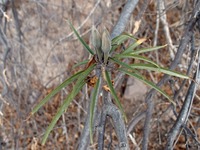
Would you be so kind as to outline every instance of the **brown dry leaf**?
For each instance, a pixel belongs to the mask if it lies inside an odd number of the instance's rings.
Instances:
[[[94,77],[87,77],[86,81],[89,86],[94,87],[98,79],[98,77],[96,76],[92,76]]]
[[[135,27],[133,31],[133,35],[137,32],[138,32],[140,26],[141,20],[137,20],[139,21],[136,21],[134,25]]]
[[[60,143],[65,142],[65,136],[60,137],[58,138],[58,142],[62,142]]]
[[[33,138],[31,146],[31,150],[38,150],[38,139],[34,137]]]
[[[96,58],[95,54],[89,61],[87,64],[84,69],[86,70],[87,68],[96,63],[95,56]]]
[[[108,85],[104,85],[103,88],[105,91],[110,92],[110,87],[109,89]]]
[[[108,85],[104,85],[103,88],[105,91],[110,92],[110,87],[109,89]],[[113,86],[114,86],[114,81],[113,80],[111,81]]]

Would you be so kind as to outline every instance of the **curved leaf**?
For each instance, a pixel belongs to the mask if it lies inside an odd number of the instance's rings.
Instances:
[[[112,84],[109,74],[107,70],[105,70],[105,75],[106,81],[108,85],[108,86],[110,89],[110,91],[116,103],[123,115],[125,120],[127,121],[127,119],[124,111],[121,104],[120,100],[119,100],[115,90]]]
[[[120,68],[119,69],[119,70],[130,76],[132,76],[138,79],[149,86],[154,89],[160,93],[165,97],[174,105],[176,105],[174,101],[170,98],[170,96],[166,94],[163,90],[158,87],[152,82],[146,79],[145,78],[145,77],[139,74],[130,72],[124,69]]]
[[[133,35],[126,33],[124,33],[118,36],[113,39],[112,40],[112,44],[115,45],[120,45],[121,44],[126,40],[130,38],[134,40],[136,40],[134,36],[133,38]]]
[[[132,43],[129,47],[122,52],[123,54],[133,52],[133,49],[140,45],[145,41],[147,40],[144,38],[138,40],[137,41]]]
[[[148,52],[154,51],[165,47],[168,45],[164,45],[162,46],[158,46],[150,48],[139,49],[132,52],[132,54],[138,54]]]
[[[101,77],[100,77],[94,87],[91,99],[90,110],[90,139],[92,144],[93,142],[93,135],[92,131],[94,116],[94,110],[96,106],[97,102],[97,101],[99,97],[98,98],[100,91],[100,82],[101,78],[100,80]]]
[[[56,114],[53,118],[46,131],[45,130],[45,134],[42,141],[42,145],[44,145],[51,131],[55,125],[58,120],[66,109],[67,109],[69,105],[85,84],[85,79],[94,68],[95,65],[93,65],[91,66],[82,73],[81,75],[78,79],[76,83],[73,88],[73,89],[68,96],[64,101],[63,103],[58,110]]]
[[[115,58],[110,58],[110,60],[112,60],[118,64],[130,70],[135,71],[137,69],[144,69],[153,71],[162,72],[162,73],[177,77],[185,79],[190,79],[190,77],[188,76],[175,71],[173,71],[169,69],[158,66],[159,65],[146,64],[140,63],[142,64],[127,64]]]
[[[122,34],[116,37],[112,40],[112,45],[111,52],[114,50],[120,45],[130,38],[134,40],[135,42],[136,40],[131,34],[125,33],[123,34]]]
[[[51,98],[58,93],[61,89],[65,87],[71,83],[76,79],[83,73],[84,73],[84,71],[80,71],[78,72],[70,77],[71,78],[66,79],[63,83],[58,86],[52,91],[42,100],[40,101],[38,105],[34,107],[31,113],[32,113],[32,115],[36,112],[46,103],[51,99],[49,98]]]
[[[72,67],[72,69],[76,68],[77,67],[88,63],[89,61],[90,60],[85,60],[80,62],[79,62]]]
[[[132,58],[145,61],[146,62],[147,62],[156,66],[159,67],[159,65],[153,61],[152,61],[149,59],[143,56],[138,55],[134,54],[128,54],[130,53],[126,54],[118,54],[113,57],[120,58]]]
[[[94,55],[94,53],[86,43],[80,36],[79,34],[73,26],[69,20],[68,21],[68,22],[71,28],[74,32],[79,40],[86,49],[90,54]]]
[[[130,65],[123,62],[115,58],[111,58],[109,59],[120,65],[121,66],[122,66],[130,70],[134,70],[132,71],[136,70],[130,66]]]
[[[188,76],[175,71],[170,70],[166,68],[161,67],[157,67],[153,65],[149,64],[142,64],[138,63],[140,64],[131,64],[130,66],[135,69],[142,69],[154,71],[159,72],[163,72],[161,73],[167,74],[171,76],[173,76],[186,79],[190,79],[190,77]]]
[[[68,107],[71,102],[74,98],[79,92],[81,90],[85,83],[85,81],[81,81],[83,82],[76,83],[76,84],[73,89],[72,91],[64,101],[64,102],[58,110],[56,114],[53,118],[51,122],[47,128],[43,137],[42,141],[42,145],[44,145],[49,135],[56,123],[59,119],[63,113]]]

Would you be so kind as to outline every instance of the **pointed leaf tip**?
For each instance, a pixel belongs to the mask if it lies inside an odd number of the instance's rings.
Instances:
[[[80,36],[79,34],[72,24],[68,19],[67,21],[70,26],[70,27],[73,31],[77,37],[78,39],[85,48],[90,54],[94,55],[94,53],[86,43]]]
[[[102,50],[104,53],[108,53],[111,49],[111,38],[109,33],[107,29],[105,27],[102,34],[102,47],[101,45]]]
[[[109,53],[111,49],[111,38],[109,33],[106,28],[105,28],[102,35],[102,44],[101,48],[104,54],[104,63],[106,64],[108,59]]]
[[[91,42],[94,47],[95,50],[99,60],[100,62],[102,60],[103,54],[101,50],[101,43],[102,45],[101,36],[100,34],[94,25],[92,28],[91,38]]]
[[[92,44],[94,47],[95,48],[100,49],[101,47],[101,38],[100,34],[96,28],[95,26],[92,27],[91,40]]]

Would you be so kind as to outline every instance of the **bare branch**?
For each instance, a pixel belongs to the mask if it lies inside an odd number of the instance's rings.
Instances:
[[[120,17],[118,21],[113,29],[111,36],[112,39],[117,36],[121,34],[124,31],[127,24],[131,15],[137,4],[139,0],[128,0],[125,6],[124,7]]]
[[[197,15],[199,12],[200,5],[200,1],[198,1],[197,4],[196,4],[192,14],[193,14],[190,19],[183,35],[178,48],[177,52],[173,61],[170,66],[170,69],[174,70],[180,61],[185,50],[187,46],[190,41],[191,37],[193,34],[193,30],[195,25],[197,21],[198,20]],[[148,138],[150,131],[150,122],[152,115],[153,104],[153,100],[152,99],[155,94],[155,90],[152,89],[147,95],[146,98],[146,102],[148,106],[147,109],[147,115],[145,121],[144,129],[143,142],[143,149],[146,150],[147,148],[148,142]],[[164,75],[164,76],[159,82],[157,85],[157,86],[161,86],[164,83],[169,79],[169,77],[168,75]]]
[[[184,103],[182,107],[179,115],[174,125],[169,133],[167,140],[166,150],[170,150],[173,149],[173,143],[177,136],[180,130],[186,123],[188,119],[188,117],[190,113],[193,101],[197,86],[200,82],[200,53],[198,59],[198,64],[196,72],[194,76],[194,80],[198,83],[197,84],[193,81],[192,81],[188,90],[187,95],[185,99]]]
[[[110,93],[105,91],[103,93],[104,101],[104,105],[102,111],[103,109],[102,119],[100,120],[105,121],[105,117],[107,116],[111,117],[111,118],[113,122],[115,131],[116,131],[117,137],[119,141],[119,149],[122,150],[129,150],[129,146],[127,137],[126,130],[123,118],[121,113],[119,109],[112,103]],[[99,139],[102,143],[102,137],[104,133],[105,129],[105,123],[101,123],[99,137]],[[100,147],[102,148],[98,150],[102,150],[103,147]]]
[[[127,129],[127,133],[129,136],[130,133],[139,121],[143,119],[145,116],[146,112],[142,112],[138,114],[131,120]]]
[[[172,42],[172,41],[169,29],[169,25],[167,21],[166,13],[165,9],[166,10],[164,3],[164,1],[162,0],[158,0],[158,5],[160,17],[160,19],[164,27],[163,29],[164,29],[166,39],[169,46],[169,50],[171,59],[174,59],[175,55],[174,57],[174,52],[176,48],[175,47]]]

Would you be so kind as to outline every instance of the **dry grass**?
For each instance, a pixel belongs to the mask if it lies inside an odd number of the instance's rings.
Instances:
[[[5,46],[1,43],[0,53],[1,59],[0,63],[1,75],[0,89],[2,97],[0,99],[0,149],[29,149],[33,150],[46,149],[66,149],[71,150],[76,149],[83,126],[86,109],[88,103],[85,99],[85,88],[70,106],[68,110],[60,119],[51,133],[45,146],[41,146],[40,142],[46,128],[50,122],[53,116],[67,94],[71,88],[67,88],[57,95],[35,115],[26,120],[33,107],[49,92],[53,89],[65,79],[78,70],[71,70],[74,64],[88,57],[80,43],[73,34],[66,21],[69,18],[88,44],[89,40],[90,32],[93,23],[100,28],[104,26],[111,32],[119,16],[126,1],[106,0],[100,1],[94,1],[90,0],[84,1],[79,0],[75,1],[71,0],[37,0],[27,0],[25,1],[16,1],[16,6],[19,17],[19,25],[22,34],[19,36],[14,17],[12,13],[11,6],[8,7],[7,14],[11,20],[7,22],[6,29],[6,37],[10,50],[4,63]],[[163,45],[168,43],[166,36],[164,27],[161,22],[155,37],[156,26],[158,22],[156,19],[156,2],[152,0],[144,14],[140,18],[141,24],[135,24],[136,17],[140,12],[143,5],[143,1],[141,1],[131,17],[126,32],[133,33],[138,25],[138,32],[135,34],[137,38],[147,38],[147,42],[142,46],[146,47],[155,45]],[[150,149],[162,149],[166,141],[166,135],[171,127],[175,117],[171,110],[167,110],[169,103],[159,96],[155,100],[155,111],[153,116],[149,146]],[[188,1],[182,1],[178,2],[168,1],[166,4],[166,11],[167,19],[173,46],[177,47],[192,9],[192,2]],[[143,95],[137,99],[125,99],[122,91],[121,96],[123,106],[126,110],[129,119],[146,109]],[[154,53],[148,53],[147,56],[164,66],[169,66],[171,59],[171,53],[176,53],[170,47]],[[198,119],[200,103],[198,97],[195,97],[194,106],[191,117],[189,118],[190,124],[197,131],[197,136],[200,136]],[[141,146],[143,124],[143,120],[137,124],[137,125],[131,133],[139,147]],[[187,67],[190,54],[188,48],[177,70],[185,72]],[[147,78],[157,82],[163,76],[159,74],[150,74],[147,72],[143,72]],[[184,136],[180,136],[176,149],[181,149],[184,145]],[[185,95],[186,86],[178,99],[181,106]],[[163,87],[170,94],[174,93],[169,84]],[[108,124],[107,144],[109,143],[110,133],[112,126]],[[135,149],[136,145],[129,137],[131,149]],[[178,78],[176,82],[173,86],[175,90],[179,88],[179,82]],[[117,140],[113,134],[114,145]],[[2,22],[1,27],[6,26]],[[200,44],[196,41],[196,47]],[[127,85],[126,83],[123,88],[125,89]],[[197,93],[199,97],[200,89]],[[5,17],[2,21],[5,22]]]

